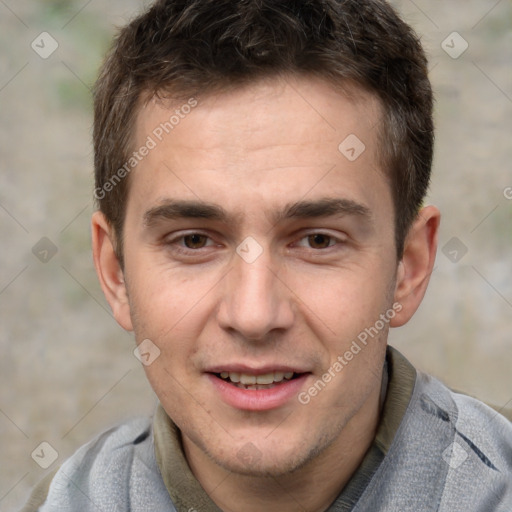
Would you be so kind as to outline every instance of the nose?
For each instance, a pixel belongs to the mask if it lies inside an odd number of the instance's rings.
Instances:
[[[277,275],[276,265],[272,261],[269,251],[264,251],[255,261],[249,262],[236,255],[232,270],[226,277],[222,291],[223,295],[218,312],[218,322],[223,329],[238,333],[242,338],[253,341],[264,340],[272,333],[289,329],[294,323],[294,313],[292,305],[292,293],[280,279]]]

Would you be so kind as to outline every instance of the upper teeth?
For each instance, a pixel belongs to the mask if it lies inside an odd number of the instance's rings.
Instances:
[[[278,372],[280,371],[266,373],[261,375],[252,375],[235,372],[224,372],[226,371],[220,373],[220,376],[224,379],[228,378],[234,383],[240,383],[244,385],[263,384],[271,384],[274,382],[280,382],[284,379],[291,379],[294,372]]]

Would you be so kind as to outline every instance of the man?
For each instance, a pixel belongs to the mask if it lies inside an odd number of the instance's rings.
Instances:
[[[96,87],[94,136],[97,210],[92,219],[94,261],[102,288],[120,326],[134,332],[145,371],[160,403],[153,420],[134,420],[105,433],[82,448],[36,490],[26,510],[328,511],[510,511],[512,507],[512,426],[504,417],[472,398],[452,392],[436,380],[414,369],[401,354],[387,346],[388,329],[407,323],[421,303],[433,268],[440,214],[434,206],[422,206],[429,182],[433,145],[432,96],[425,57],[417,37],[383,0],[300,0],[280,3],[267,0],[160,0],[121,31],[103,67]]]

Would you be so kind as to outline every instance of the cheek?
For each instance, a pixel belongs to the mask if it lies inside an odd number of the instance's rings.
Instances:
[[[199,349],[198,341],[209,313],[206,309],[208,305],[205,300],[195,305],[176,294],[162,296],[162,300],[144,301],[134,301],[134,328],[138,340],[150,339],[156,346],[158,355],[150,365],[144,365],[144,370],[151,386],[167,410],[187,410],[191,396],[199,397],[200,395],[195,388],[198,384],[198,374],[193,362]]]
[[[215,277],[205,273],[200,278],[189,271],[171,267],[162,257],[156,258],[150,254],[135,258],[130,262],[128,288],[131,313],[134,325],[139,326],[135,330],[138,335],[153,336],[157,338],[166,337],[181,329],[183,325],[198,325],[208,291],[215,285]]]
[[[162,278],[153,288],[151,280],[145,280],[146,286],[136,289],[130,296],[130,304],[132,320],[136,337],[139,343],[143,340],[149,339],[157,347],[156,351],[158,355],[150,365],[144,365],[144,369],[151,385],[159,397],[164,394],[162,399],[182,406],[186,397],[182,396],[180,383],[189,381],[193,377],[194,367],[190,363],[198,349],[197,341],[209,315],[208,301],[173,283],[173,286],[167,286]]]
[[[382,263],[373,261],[364,267],[339,268],[313,275],[300,275],[288,273],[288,281],[298,299],[297,303],[301,311],[301,315],[315,332],[319,338],[329,340],[328,345],[332,346],[338,351],[343,350],[346,344],[359,335],[364,329],[372,327],[379,319],[381,314],[385,314],[392,305],[393,277],[392,269],[386,269]]]

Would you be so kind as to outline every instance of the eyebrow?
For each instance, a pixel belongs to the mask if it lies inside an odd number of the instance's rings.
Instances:
[[[338,216],[351,215],[363,217],[369,219],[371,218],[371,210],[366,206],[349,199],[341,198],[325,198],[311,201],[300,201],[287,205],[283,211],[278,213],[275,217],[276,223],[284,219],[325,217],[332,216]]]
[[[226,222],[229,216],[223,208],[217,205],[200,201],[180,200],[166,200],[163,204],[149,209],[144,213],[144,225],[150,227],[161,220],[171,220],[181,218],[195,218],[222,221]]]
[[[271,215],[275,225],[283,220],[296,219],[302,219],[335,216],[353,215],[369,219],[371,218],[371,210],[367,207],[350,199],[340,198],[324,198],[310,201],[303,200],[286,205],[282,210]],[[161,204],[146,211],[144,215],[144,226],[150,227],[162,220],[170,220],[183,218],[213,220],[228,223],[234,220],[232,215],[219,205],[198,200],[179,200],[167,199]]]

